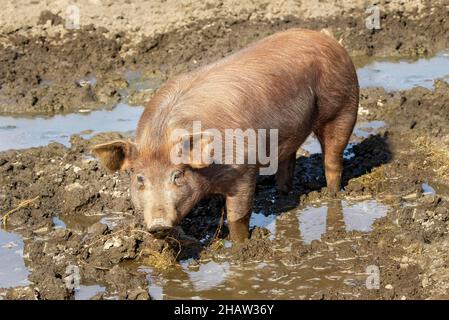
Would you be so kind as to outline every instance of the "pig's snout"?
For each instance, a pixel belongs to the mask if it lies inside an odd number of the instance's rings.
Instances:
[[[147,228],[150,233],[153,233],[161,236],[166,234],[173,228],[172,224],[163,219],[155,219],[153,220],[147,224]]]

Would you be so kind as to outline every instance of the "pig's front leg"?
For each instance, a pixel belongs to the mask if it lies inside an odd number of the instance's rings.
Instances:
[[[252,173],[247,173],[238,179],[231,190],[226,197],[227,219],[231,240],[235,242],[243,242],[249,238],[249,222],[252,210],[256,181],[256,175]]]

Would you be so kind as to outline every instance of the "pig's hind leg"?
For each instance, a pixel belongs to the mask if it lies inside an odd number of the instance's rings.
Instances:
[[[296,153],[292,153],[287,159],[280,162],[279,165],[278,170],[275,176],[277,186],[281,195],[284,196],[288,194],[292,190],[293,184],[294,174],[296,162]]]
[[[355,123],[357,114],[352,112],[350,113],[343,113],[335,118],[331,121],[323,124],[318,129],[314,130],[315,135],[317,136],[320,143],[324,158],[324,166],[327,185],[329,193],[335,196],[341,187],[341,181],[343,166],[343,152],[348,143],[350,137]]]

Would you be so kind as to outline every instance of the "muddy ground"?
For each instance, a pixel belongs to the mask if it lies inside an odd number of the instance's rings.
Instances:
[[[223,201],[218,197],[203,200],[173,233],[169,239],[156,239],[143,229],[141,216],[135,214],[129,198],[127,173],[108,175],[89,154],[89,145],[124,136],[114,132],[99,134],[88,140],[78,135],[72,136],[69,147],[56,143],[43,147],[0,152],[0,213],[5,213],[17,207],[23,200],[34,199],[32,203],[8,216],[6,229],[19,233],[23,237],[25,262],[30,272],[29,285],[0,290],[0,296],[9,299],[73,299],[75,291],[66,286],[67,267],[78,266],[83,284],[101,284],[106,289],[92,298],[150,299],[149,288],[152,284],[137,267],[146,264],[162,274],[179,269],[178,262],[191,258],[192,268],[204,261],[226,261],[238,266],[256,262],[281,261],[284,265],[293,266],[319,257],[326,261],[341,261],[343,268],[360,277],[343,291],[339,287],[323,286],[301,297],[316,299],[352,299],[356,298],[401,299],[449,298],[449,280],[449,204],[448,200],[449,84],[437,80],[432,90],[420,88],[389,93],[383,89],[362,89],[359,121],[383,120],[387,125],[376,134],[359,140],[352,150],[355,156],[345,160],[344,187],[335,201],[327,196],[320,154],[309,154],[301,149],[298,155],[294,188],[287,200],[279,198],[271,178],[261,178],[258,184],[254,211],[280,216],[280,226],[288,234],[290,209],[328,203],[328,218],[335,214],[334,225],[320,239],[306,243],[277,235],[273,238],[265,227],[252,228],[251,240],[241,245],[226,246],[223,240],[227,238],[227,225],[220,226]],[[295,26],[330,30],[354,56],[414,56],[429,55],[449,46],[448,7],[438,1],[402,5],[397,2],[382,2],[381,30],[370,31],[365,28],[365,5],[357,1],[341,7],[327,1],[319,2],[325,8],[320,15],[306,4],[279,7],[256,1],[253,6],[235,5],[226,2],[208,2],[200,7],[187,1],[180,17],[157,20],[154,27],[142,26],[138,37],[137,24],[128,12],[114,16],[118,22],[101,19],[102,9],[96,13],[100,18],[89,17],[78,31],[64,30],[61,8],[43,7],[18,26],[8,20],[2,28],[0,52],[0,112],[7,114],[49,114],[110,106],[123,99],[139,104],[150,98],[153,91],[167,77],[220,57],[274,31]],[[341,201],[359,201],[373,198],[389,208],[386,217],[376,220],[372,232],[344,231],[340,225]],[[372,264],[380,269],[380,289],[368,290],[364,284],[366,268]],[[145,91],[133,91],[128,70],[136,70],[151,83]],[[101,217],[118,217],[117,224],[102,224]],[[423,182],[434,187],[435,193],[422,193]],[[19,1],[15,10],[24,10],[27,1]],[[65,228],[57,227],[55,216],[65,222]],[[116,3],[106,9],[117,13]],[[59,16],[44,10],[53,9]],[[321,268],[319,261],[312,268]],[[138,9],[145,5],[139,0]],[[90,1],[80,3],[92,6]]]
[[[447,18],[449,11],[446,1],[379,1],[381,29],[366,29],[367,6],[364,1],[350,1],[340,5],[338,1],[302,2],[289,1],[279,4],[261,0],[252,2],[232,1],[208,1],[204,2],[188,1],[106,1],[82,0],[72,2],[78,5],[81,23],[79,29],[66,29],[66,3],[59,1],[49,1],[45,4],[30,0],[22,0],[7,5],[1,16],[2,20],[0,44],[0,112],[15,114],[45,114],[69,112],[82,109],[102,108],[111,106],[123,97],[123,89],[130,85],[125,71],[137,70],[157,83],[173,75],[221,57],[273,32],[297,26],[314,29],[328,29],[353,55],[376,56],[420,56],[432,54],[449,46],[449,22]],[[153,94],[151,88],[143,93],[131,92],[131,100],[139,105]]]

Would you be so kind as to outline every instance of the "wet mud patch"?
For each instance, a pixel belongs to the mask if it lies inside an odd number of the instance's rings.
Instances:
[[[52,143],[44,147],[0,152],[0,212],[5,213],[16,208],[25,200],[36,199],[8,216],[6,227],[2,233],[15,238],[1,246],[19,265],[20,277],[13,277],[13,271],[0,265],[12,283],[0,283],[0,296],[9,299],[134,299],[194,297],[213,298],[274,298],[353,299],[357,298],[406,299],[444,297],[447,284],[445,261],[448,237],[447,164],[448,122],[439,121],[447,118],[448,83],[436,80],[433,89],[415,88],[407,91],[391,92],[376,88],[362,89],[360,118],[345,154],[343,188],[335,200],[327,194],[320,150],[309,146],[314,144],[313,136],[298,152],[293,191],[285,198],[280,197],[271,177],[261,177],[258,182],[251,227],[251,239],[242,245],[229,243],[226,221],[222,224],[223,199],[216,197],[203,200],[167,239],[158,239],[147,233],[142,224],[142,217],[134,212],[129,196],[127,173],[108,175],[88,153],[89,146],[113,139],[129,138],[126,133],[102,133],[91,136],[72,135],[68,144]],[[367,282],[374,272],[378,272],[380,282]],[[79,275],[80,286],[70,287],[75,275]]]
[[[374,221],[373,232],[369,233],[373,220],[373,213],[377,217],[377,209],[386,215],[387,207],[372,201],[363,202],[353,205],[334,199],[325,205],[298,209],[267,218],[271,221],[266,224],[258,218],[264,227],[254,227],[250,241],[244,244],[231,244],[225,240],[221,248],[205,249],[198,260],[189,259],[181,262],[179,267],[167,272],[163,272],[150,267],[141,266],[137,269],[146,274],[150,283],[150,291],[156,299],[203,298],[212,299],[248,299],[350,299],[361,298],[406,299],[421,298],[416,288],[420,286],[417,277],[420,270],[416,263],[403,257],[404,251],[400,248],[401,240],[390,232],[396,228],[385,220]],[[370,283],[371,270],[380,270],[379,283]],[[392,237],[385,237],[386,230]],[[310,217],[312,211],[316,216]]]
[[[132,133],[96,133],[110,129],[91,125],[78,114],[62,118],[41,120],[48,127],[54,121],[61,123],[61,130],[34,137],[42,147],[0,152],[0,212],[3,216],[27,200],[36,199],[8,216],[6,226],[0,229],[0,253],[7,263],[0,263],[0,297],[7,299],[167,299],[177,298],[352,299],[359,298],[392,299],[448,298],[448,196],[449,93],[447,81],[433,81],[433,70],[430,78],[408,79],[412,85],[425,83],[427,88],[393,91],[363,85],[358,126],[345,153],[344,188],[335,200],[327,194],[319,145],[312,138],[298,151],[294,189],[286,199],[279,196],[272,177],[259,178],[251,225],[251,237],[245,244],[231,244],[225,220],[222,226],[223,199],[216,197],[203,200],[168,238],[158,240],[144,230],[141,216],[134,211],[129,198],[127,173],[108,175],[88,153],[89,145],[110,140],[130,137]],[[364,13],[354,9],[346,15],[323,18],[291,16],[280,18],[229,17],[217,20],[199,20],[179,28],[147,37],[137,43],[130,32],[118,32],[91,25],[69,32],[62,30],[59,16],[43,12],[41,22],[61,29],[61,34],[52,36],[29,34],[22,28],[4,36],[0,48],[0,112],[12,114],[46,114],[91,111],[113,105],[119,101],[142,106],[165,79],[221,57],[273,32],[296,26],[330,30],[354,56],[420,56],[435,53],[448,46],[447,7],[431,10],[428,4],[420,12],[388,11],[381,15],[382,30],[366,30]],[[0,147],[3,151],[17,146],[13,131],[23,129],[24,119],[2,118],[1,133],[12,133]],[[116,130],[128,131],[140,109],[132,116],[119,105],[111,122]],[[88,130],[76,135],[66,127],[78,122],[85,123]],[[371,66],[368,75],[384,70],[378,65]]]
[[[387,298],[417,298],[420,294],[413,291],[418,285],[408,281],[406,285],[397,282],[410,274],[412,279],[419,268],[414,264],[410,269],[397,271],[397,260],[403,252],[398,242],[384,237],[394,237],[395,233],[378,231],[376,219],[386,215],[385,206],[371,202],[358,202],[354,200],[331,200],[326,193],[321,154],[298,155],[294,190],[286,200],[279,197],[271,178],[261,178],[258,184],[250,240],[242,245],[230,244],[226,224],[220,227],[223,199],[216,197],[202,201],[168,239],[157,239],[146,232],[142,225],[142,217],[134,212],[129,197],[127,174],[108,175],[93,158],[88,157],[88,145],[113,138],[120,138],[120,134],[110,133],[94,136],[90,141],[78,136],[73,136],[69,147],[56,143],[43,147],[3,152],[1,157],[2,213],[15,207],[24,199],[40,196],[33,204],[16,212],[9,217],[7,227],[22,236],[24,240],[25,263],[30,273],[27,280],[33,284],[4,290],[6,298],[71,299],[79,298],[110,299],[149,299],[149,293],[160,292],[160,298],[186,297],[193,289],[201,297],[224,297],[236,289],[236,297],[247,298],[265,297],[280,298],[351,298],[364,297]],[[376,188],[365,188],[361,191],[353,181],[366,177],[390,162],[390,152],[385,131],[365,138],[354,136],[360,142],[351,146],[352,156],[345,160],[345,190],[340,193],[340,198],[362,197],[374,199],[378,194]],[[377,265],[381,273],[388,270],[379,288],[373,291],[366,289],[366,268],[371,265]],[[82,285],[77,289],[66,286],[74,269],[78,271]],[[251,283],[241,281],[255,265],[259,271]],[[224,268],[223,278],[210,280],[208,274],[215,274]],[[363,215],[364,223],[355,218],[345,221],[351,216]],[[395,251],[395,261],[389,251],[387,255],[383,250]],[[176,279],[182,279],[175,286],[170,283]],[[269,282],[258,285],[262,278]],[[332,226],[334,219],[340,227]],[[275,279],[284,279],[277,285]],[[398,288],[392,291],[384,286]],[[389,244],[384,248],[377,243]],[[380,222],[380,230],[386,227]]]
[[[0,270],[0,288],[9,288],[29,284],[28,278],[29,272],[24,263],[23,249],[24,245],[23,240],[19,235],[12,232],[8,232],[4,230],[0,230],[0,255],[2,256]]]
[[[217,196],[202,201],[168,239],[156,239],[142,227],[142,217],[134,212],[129,197],[127,173],[108,175],[88,153],[89,145],[126,136],[116,133],[101,133],[89,139],[74,135],[67,147],[56,142],[44,147],[0,153],[1,213],[17,207],[23,200],[39,197],[31,204],[8,216],[6,231],[15,233],[23,239],[23,263],[28,272],[28,284],[15,281],[13,288],[1,287],[0,292],[5,298],[46,299],[50,298],[139,299],[187,297],[285,298],[344,299],[365,298],[388,299],[409,299],[441,296],[445,277],[441,270],[441,259],[429,259],[439,249],[439,257],[445,257],[444,245],[447,241],[447,202],[445,194],[446,176],[438,174],[445,156],[421,138],[444,144],[448,127],[428,114],[439,113],[440,117],[446,117],[447,83],[437,82],[433,90],[419,88],[392,93],[379,89],[362,89],[362,114],[345,157],[344,188],[334,200],[327,195],[320,151],[304,147],[298,151],[294,189],[286,199],[279,196],[272,177],[261,177],[258,182],[251,228],[251,240],[241,245],[229,243],[226,222],[220,227],[224,200]],[[78,289],[67,287],[66,281],[75,265],[82,281]],[[366,284],[373,269],[379,271],[379,289],[368,289]],[[422,110],[428,108],[427,116],[415,111],[418,100]],[[409,123],[414,117],[421,123],[411,127]]]

